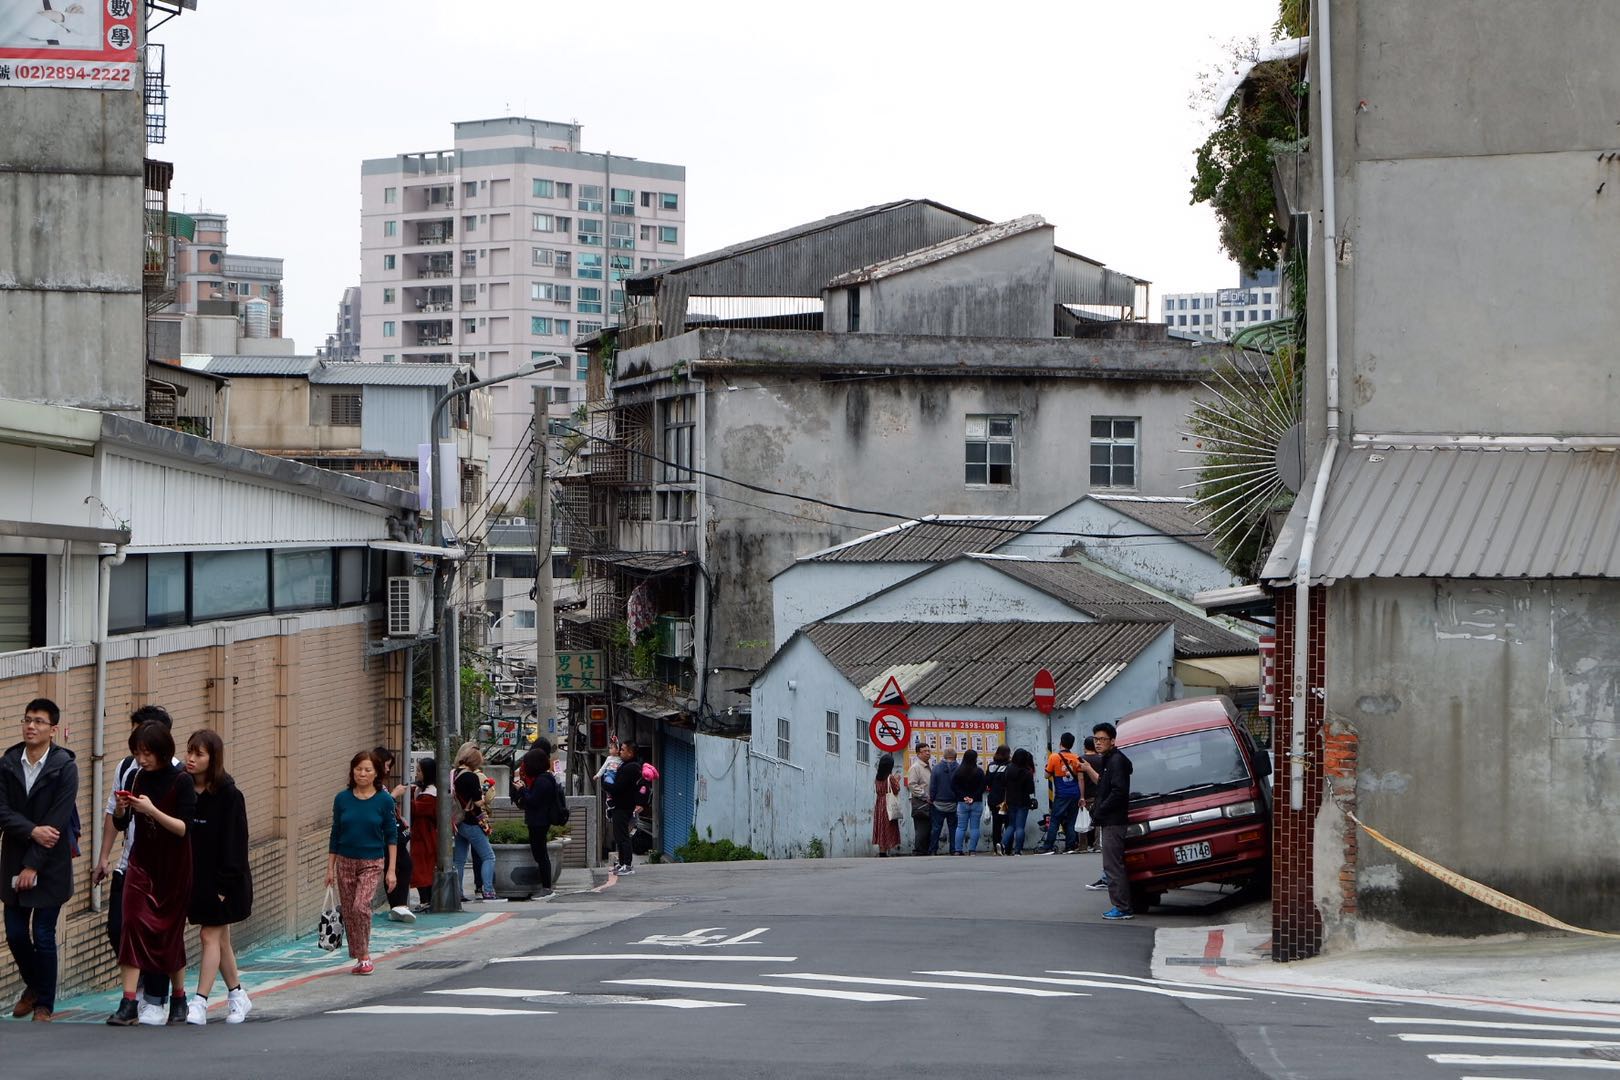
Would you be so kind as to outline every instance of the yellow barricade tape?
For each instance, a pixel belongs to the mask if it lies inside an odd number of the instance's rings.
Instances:
[[[1340,805],[1341,811],[1354,823],[1374,839],[1396,855],[1451,887],[1489,906],[1517,917],[1571,933],[1609,939],[1620,939],[1620,933],[1598,931],[1571,925],[1532,906],[1497,890],[1459,874],[1393,841],[1375,829],[1360,821],[1353,812]]]

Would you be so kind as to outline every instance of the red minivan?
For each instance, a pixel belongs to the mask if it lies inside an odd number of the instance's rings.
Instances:
[[[1170,702],[1128,714],[1117,723],[1117,745],[1132,762],[1131,795],[1125,857],[1135,910],[1139,912],[1160,901],[1165,891],[1200,882],[1229,881],[1265,883],[1269,874],[1272,763],[1240,721],[1240,715],[1229,698],[1210,696]]]

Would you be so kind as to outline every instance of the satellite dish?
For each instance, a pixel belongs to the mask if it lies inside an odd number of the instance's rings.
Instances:
[[[1275,464],[1278,475],[1285,487],[1294,494],[1298,494],[1303,484],[1305,461],[1305,431],[1303,423],[1296,423],[1286,430],[1280,439],[1275,453]]]

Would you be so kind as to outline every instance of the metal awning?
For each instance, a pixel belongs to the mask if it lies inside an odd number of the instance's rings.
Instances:
[[[1246,585],[1199,591],[1192,596],[1192,602],[1207,613],[1246,616],[1252,615],[1271,616],[1274,612],[1274,601],[1271,593],[1259,585]]]
[[[1253,688],[1261,686],[1260,659],[1258,655],[1226,657],[1208,657],[1176,660],[1175,676],[1183,685],[1214,688],[1221,691],[1228,691],[1237,688]]]
[[[419,544],[397,541],[373,540],[368,542],[368,546],[372,549],[448,559],[454,561],[465,560],[467,556],[466,549],[461,547],[438,547],[426,544]]]
[[[659,720],[678,716],[683,711],[668,702],[644,696],[638,696],[618,702],[620,706],[650,719]]]
[[[1620,578],[1620,445],[1577,445],[1569,441],[1525,446],[1525,441],[1452,441],[1430,445],[1367,442],[1342,449],[1334,464],[1316,542],[1311,583],[1370,578]],[[1260,578],[1278,584],[1294,577],[1311,491],[1307,486],[1296,501]]]
[[[626,552],[610,554],[598,554],[586,556],[591,560],[611,565],[624,572],[648,575],[654,575],[697,564],[696,556],[688,552]]]
[[[131,539],[131,532],[127,529],[110,529],[39,522],[0,519],[0,537],[14,537],[62,540],[99,544],[128,545]]]

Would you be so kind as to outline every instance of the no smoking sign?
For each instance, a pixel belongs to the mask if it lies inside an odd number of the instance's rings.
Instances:
[[[878,710],[874,715],[870,723],[870,736],[872,744],[885,752],[899,752],[907,745],[910,733],[910,721],[905,712],[897,708],[885,707]]]

